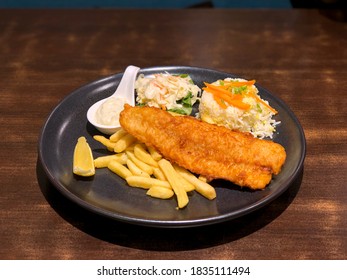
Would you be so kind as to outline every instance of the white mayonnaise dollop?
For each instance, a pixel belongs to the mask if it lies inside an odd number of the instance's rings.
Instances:
[[[125,99],[116,97],[112,97],[108,99],[99,107],[99,108],[96,113],[96,120],[99,124],[104,125],[115,126],[119,126],[119,117],[120,113],[124,108],[124,104],[126,103]]]

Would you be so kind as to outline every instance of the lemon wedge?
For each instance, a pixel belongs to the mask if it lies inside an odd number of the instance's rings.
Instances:
[[[88,143],[87,144],[86,138],[82,136],[83,137],[79,137],[76,145],[74,150],[73,163],[73,173],[77,175],[86,177],[95,175],[95,169],[93,157],[91,149]]]

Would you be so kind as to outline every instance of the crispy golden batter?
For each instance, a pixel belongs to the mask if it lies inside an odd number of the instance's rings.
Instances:
[[[184,116],[173,116],[167,112],[156,108],[146,107],[133,107],[126,105],[120,116],[120,122],[123,128],[142,142],[148,146],[153,147],[159,151],[165,158],[189,170],[194,173],[200,174],[210,179],[226,179],[240,186],[246,186],[252,189],[263,189],[271,180],[273,174],[279,174],[286,157],[285,149],[280,145],[271,141],[258,139],[248,134],[232,131],[226,128],[206,123],[198,120],[192,117]]]

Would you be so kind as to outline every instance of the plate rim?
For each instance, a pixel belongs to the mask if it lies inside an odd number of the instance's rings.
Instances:
[[[60,101],[49,114],[41,129],[38,144],[38,157],[45,174],[54,187],[64,196],[83,208],[92,212],[114,220],[142,226],[162,228],[180,228],[195,227],[215,224],[238,218],[246,215],[257,210],[270,203],[286,191],[291,185],[303,168],[306,152],[306,139],[304,130],[299,120],[289,106],[279,97],[257,83],[256,86],[269,94],[284,108],[295,123],[300,136],[301,150],[300,157],[297,164],[289,177],[285,181],[285,186],[277,189],[263,199],[261,199],[244,208],[213,217],[185,220],[157,220],[131,217],[102,208],[86,201],[71,192],[58,181],[49,169],[45,163],[42,148],[42,144],[44,140],[44,134],[52,118],[61,105],[73,95],[81,91],[86,90],[91,87],[94,88],[99,84],[104,84],[114,79],[123,74],[123,71],[89,82],[73,90]],[[174,66],[157,66],[141,68],[139,74],[146,72],[152,72],[156,71],[161,72],[165,71],[169,72],[173,70],[187,69],[190,71],[206,71],[220,75],[224,75],[234,77],[238,77],[234,74],[210,68],[206,68],[193,66]]]

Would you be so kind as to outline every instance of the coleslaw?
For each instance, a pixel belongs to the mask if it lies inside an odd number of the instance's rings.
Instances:
[[[273,138],[273,134],[276,130],[276,126],[281,123],[273,118],[278,112],[269,105],[268,101],[264,100],[259,96],[259,92],[255,85],[255,80],[248,81],[243,79],[236,78],[225,78],[227,79],[214,81],[212,84],[205,83],[206,87],[204,87],[199,107],[200,118],[206,122],[226,127],[233,130],[250,133],[255,137],[260,138]]]
[[[147,77],[142,74],[138,77],[135,83],[135,89],[137,93],[136,101],[138,105],[145,105],[158,108],[185,115],[190,115],[192,111],[192,107],[197,100],[198,100],[202,90],[192,81],[191,77],[187,74],[172,75],[167,73],[160,73]]]

